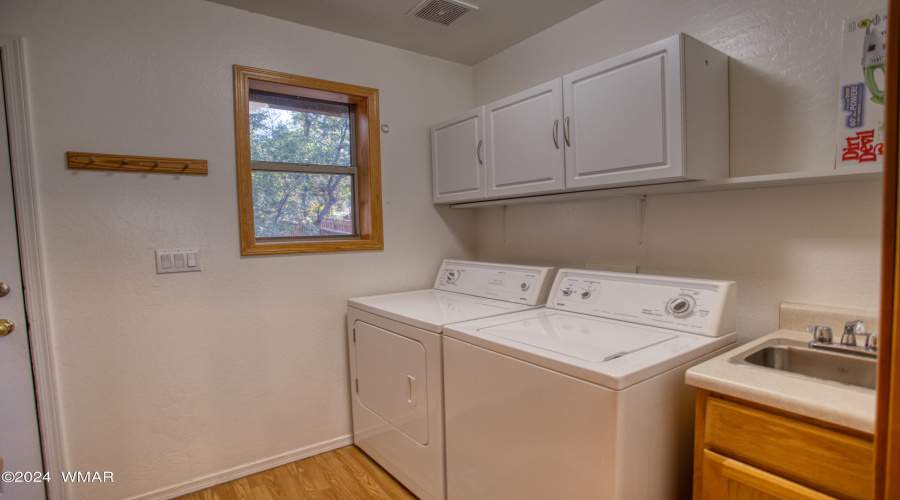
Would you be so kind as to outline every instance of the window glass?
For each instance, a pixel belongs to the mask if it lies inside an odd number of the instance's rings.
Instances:
[[[318,174],[272,171],[253,171],[252,178],[255,231],[257,238],[273,238],[350,235],[355,234],[351,175]]]
[[[351,108],[347,105],[320,102],[291,97],[250,92],[251,161],[281,162],[315,165],[351,166]]]

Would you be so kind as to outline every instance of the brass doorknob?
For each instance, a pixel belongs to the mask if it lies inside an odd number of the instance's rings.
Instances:
[[[11,321],[7,319],[0,319],[0,337],[5,336],[13,332],[15,328],[15,324]]]
[[[0,297],[3,297],[9,294],[10,290],[10,288],[7,284],[0,282]]]

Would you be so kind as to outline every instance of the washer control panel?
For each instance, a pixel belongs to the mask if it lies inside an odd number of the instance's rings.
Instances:
[[[434,287],[436,289],[530,305],[540,305],[545,301],[550,284],[550,274],[553,268],[532,266],[521,266],[465,261],[445,260],[438,274]]]
[[[736,299],[734,282],[715,281],[595,271],[562,269],[557,275],[547,307],[612,319],[713,336],[717,336],[735,331]]]

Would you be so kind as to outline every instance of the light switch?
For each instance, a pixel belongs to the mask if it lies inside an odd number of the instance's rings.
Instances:
[[[190,249],[156,250],[156,268],[157,274],[182,272],[201,271],[200,253],[199,249],[193,248]]]

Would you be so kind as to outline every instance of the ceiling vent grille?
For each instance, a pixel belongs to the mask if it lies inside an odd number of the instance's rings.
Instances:
[[[477,6],[454,0],[425,0],[406,15],[413,15],[419,18],[446,26],[449,25],[463,15],[473,9],[477,9]]]

